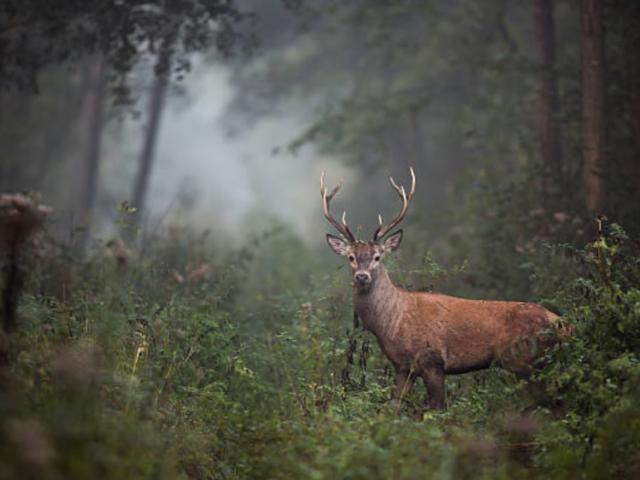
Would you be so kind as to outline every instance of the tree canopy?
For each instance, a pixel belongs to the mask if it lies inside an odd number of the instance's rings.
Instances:
[[[0,6],[0,82],[2,88],[37,89],[37,75],[45,66],[63,62],[76,62],[87,54],[100,54],[106,58],[112,73],[120,82],[120,88],[126,89],[125,77],[139,59],[148,54],[156,54],[166,38],[175,38],[170,48],[175,50],[175,73],[189,70],[189,54],[212,47],[224,53],[229,53],[239,40],[238,23],[247,20],[249,16],[241,11],[233,0],[178,0],[174,1],[112,0],[5,0]],[[157,71],[167,69],[169,65],[157,64]]]

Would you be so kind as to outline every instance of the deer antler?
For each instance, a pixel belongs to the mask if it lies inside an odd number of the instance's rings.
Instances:
[[[413,170],[410,166],[410,171],[412,179],[410,192],[407,195],[404,186],[396,184],[393,178],[389,177],[390,182],[400,197],[402,204],[400,212],[392,222],[386,226],[383,225],[382,216],[378,215],[379,226],[374,233],[373,240],[377,241],[381,239],[402,221],[406,213],[409,204],[415,192],[416,178]]]
[[[330,202],[343,185],[341,181],[328,195],[324,183],[325,172],[322,172],[320,183],[320,191],[322,198],[324,214],[325,218],[330,222],[343,237],[351,242],[355,242],[356,238],[352,233],[346,223],[346,212],[343,212],[342,219],[342,223],[341,223],[334,219],[330,212]]]

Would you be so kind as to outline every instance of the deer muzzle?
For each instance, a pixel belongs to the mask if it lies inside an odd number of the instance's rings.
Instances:
[[[371,281],[371,276],[369,272],[363,271],[357,271],[354,275],[354,282],[360,286],[364,286],[368,285]]]

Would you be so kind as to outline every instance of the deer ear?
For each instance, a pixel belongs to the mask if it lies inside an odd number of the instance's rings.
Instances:
[[[331,248],[336,254],[340,255],[345,256],[349,255],[350,245],[342,239],[336,236],[329,234],[326,235],[327,242]]]
[[[403,231],[399,229],[399,231],[390,236],[384,241],[383,246],[385,252],[388,253],[392,252],[397,249],[400,244],[402,239]]]

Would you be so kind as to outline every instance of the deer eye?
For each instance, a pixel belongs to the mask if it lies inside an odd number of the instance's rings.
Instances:
[[[348,260],[349,258],[350,263],[351,262],[355,261],[355,257],[353,255],[349,255]]]
[[[374,257],[374,261],[379,261],[381,257],[379,256],[381,255],[377,255],[375,256]]]

